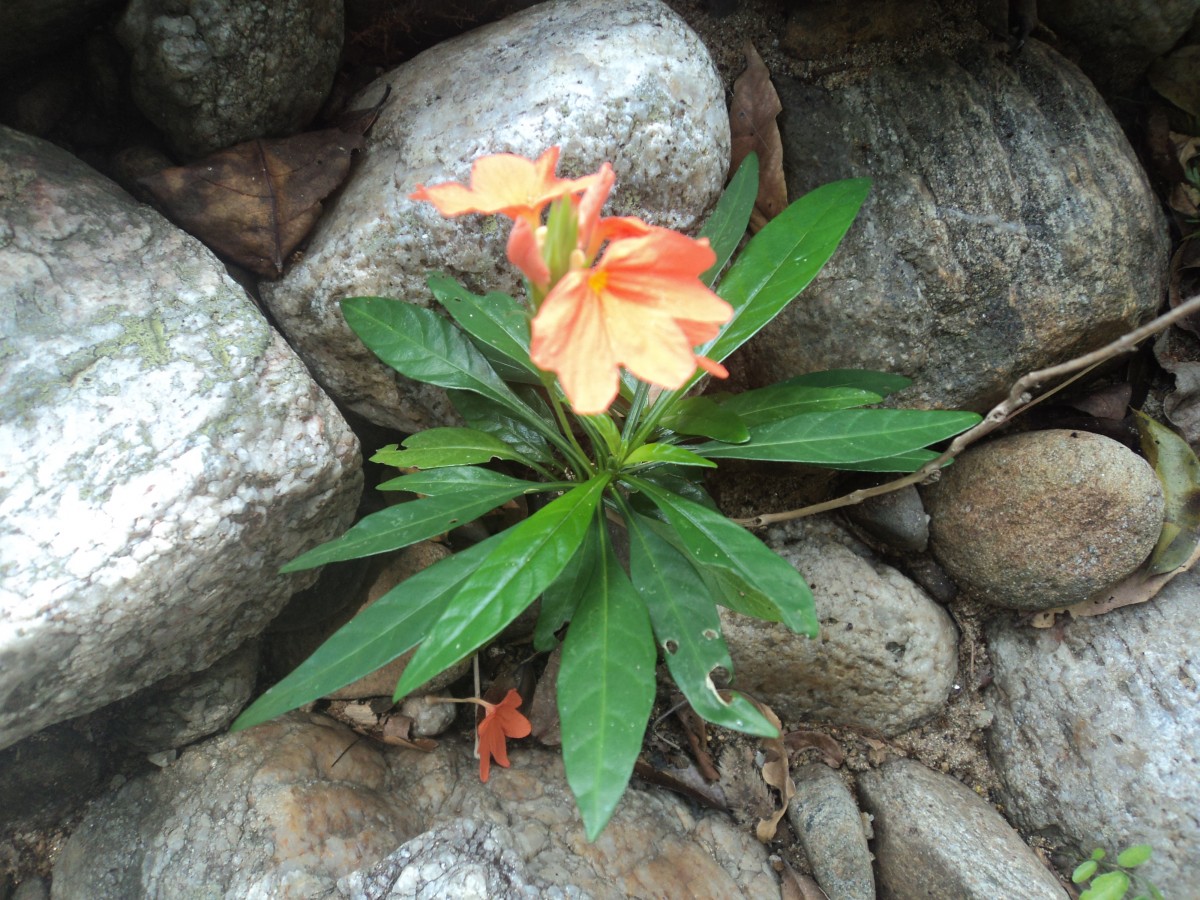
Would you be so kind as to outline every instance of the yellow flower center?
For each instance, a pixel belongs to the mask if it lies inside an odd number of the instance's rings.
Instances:
[[[588,280],[588,284],[592,291],[598,294],[602,293],[606,286],[608,278],[608,273],[603,270],[599,269],[593,271]]]

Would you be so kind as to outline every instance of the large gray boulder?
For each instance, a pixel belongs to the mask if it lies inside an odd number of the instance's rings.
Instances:
[[[793,198],[835,179],[864,176],[873,179],[871,193],[842,246],[812,285],[748,346],[733,368],[744,369],[755,387],[813,370],[847,367],[889,370],[914,377],[916,384],[895,398],[900,404],[987,408],[1023,373],[1098,347],[1151,315],[1163,295],[1168,240],[1157,201],[1136,156],[1098,93],[1076,67],[1033,40],[1011,63],[992,44],[876,67],[859,79],[828,89],[777,77],[788,184]]]
[[[1154,854],[1144,873],[1168,897],[1194,897],[1200,838],[1200,665],[1195,649],[1200,643],[1200,572],[1178,575],[1149,603],[1122,608],[1101,616],[1071,620],[1062,628],[1041,630],[999,618],[986,629],[995,681],[984,697],[995,718],[988,735],[988,751],[1001,782],[1006,813],[1020,828],[1085,855],[1098,846],[1113,854],[1133,844],[1152,844]]]
[[[0,128],[0,601],[0,746],[133,693],[167,676],[201,670],[261,630],[294,591],[312,581],[310,572],[280,578],[278,566],[347,527],[362,489],[357,439],[301,363],[209,251],[79,161],[48,143]]]
[[[416,185],[468,180],[472,162],[480,156],[506,151],[534,159],[550,146],[561,146],[560,174],[578,177],[611,160],[618,178],[609,211],[684,230],[694,228],[721,192],[728,164],[729,132],[722,85],[710,57],[697,36],[660,0],[572,0],[541,5],[432,48],[383,77],[362,92],[355,104],[365,109],[392,90],[344,192],[329,205],[303,256],[279,282],[262,284],[263,297],[292,343],[335,397],[372,421],[410,432],[453,420],[444,392],[400,378],[368,352],[343,322],[338,301],[357,295],[388,296],[424,305],[433,301],[425,280],[435,270],[457,277],[479,292],[503,290],[520,295],[520,278],[504,257],[509,225],[500,219],[469,216],[447,221],[431,205],[407,199]]]

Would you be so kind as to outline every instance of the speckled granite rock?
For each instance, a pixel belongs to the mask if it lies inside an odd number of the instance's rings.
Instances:
[[[0,417],[4,430],[0,451],[0,748],[55,722],[91,711],[170,675],[201,670],[262,629],[293,591],[312,581],[311,572],[279,577],[278,566],[345,529],[356,508],[362,477],[357,439],[294,354],[210,252],[76,159],[45,142],[0,128]]]
[[[999,42],[974,43],[957,52],[880,65],[831,89],[775,78],[784,108],[780,118],[789,190],[794,198],[836,178],[871,177],[872,191],[838,252],[797,301],[751,341],[734,362],[756,387],[809,371],[849,367],[887,370],[914,377],[914,385],[894,398],[901,405],[989,408],[1018,375],[1098,347],[1151,316],[1164,294],[1168,241],[1158,201],[1125,135],[1090,82],[1056,52],[1032,39],[1014,60]]]
[[[1154,548],[1163,525],[1164,501],[1161,484],[1149,464],[1120,443],[1095,433],[1061,430],[1018,433],[965,451],[926,492],[934,555],[959,586],[991,604],[1025,611],[1069,606],[1115,584],[1138,567]]]
[[[897,735],[937,712],[945,702],[957,672],[957,630],[947,613],[906,577],[888,565],[850,549],[850,539],[825,520],[800,520],[768,530],[768,545],[798,569],[812,587],[821,631],[816,641],[793,634],[780,625],[754,619],[721,609],[722,627],[735,667],[735,684],[769,704],[783,719],[821,721],[866,727]]]
[[[216,738],[187,750],[171,768],[130,782],[93,806],[62,852],[53,879],[54,898],[102,900],[147,896],[217,896],[295,898],[338,895],[337,879],[364,871],[360,886],[371,879],[369,870],[398,847],[425,832],[431,835],[420,846],[432,847],[459,821],[470,820],[481,846],[491,840],[498,872],[467,843],[458,859],[443,852],[437,857],[444,871],[463,873],[473,868],[483,881],[514,870],[524,882],[569,896],[598,898],[680,896],[709,900],[733,897],[779,898],[779,887],[765,848],[720,812],[696,812],[679,797],[656,789],[628,791],[602,836],[588,844],[556,751],[510,744],[511,769],[494,770],[488,783],[481,783],[469,740],[448,737],[433,753],[399,750],[360,740],[345,727],[319,717],[291,714],[248,731]],[[340,889],[358,897],[349,881]]]
[[[803,848],[818,883],[829,897],[841,900],[875,900],[876,895],[871,856],[861,814],[850,790],[835,771],[821,763],[812,763],[792,769],[796,792],[788,807],[787,816]]]
[[[694,228],[721,192],[728,164],[729,134],[723,87],[708,53],[693,32],[659,0],[572,0],[541,5],[437,46],[387,74],[362,92],[356,102],[361,109],[378,103],[388,85],[393,91],[367,138],[367,147],[343,193],[328,207],[301,260],[278,283],[262,283],[263,299],[325,387],[351,408],[378,423],[409,432],[454,420],[443,391],[408,381],[377,361],[343,322],[338,302],[348,296],[380,295],[425,305],[433,301],[425,280],[435,270],[463,279],[473,290],[520,292],[520,279],[504,257],[509,225],[492,217],[442,218],[430,204],[410,202],[407,195],[420,183],[468,180],[473,160],[489,153],[510,152],[534,158],[552,144],[562,147],[561,174],[582,175],[611,160],[617,179],[610,212],[643,217],[655,224],[682,229]]]
[[[1006,810],[1018,827],[1087,854],[1095,846],[1115,851],[1137,843],[1151,843],[1155,852],[1145,874],[1169,897],[1189,897],[1196,892],[1196,861],[1200,856],[1200,687],[1200,573],[1193,571],[1177,576],[1149,603],[1117,609],[1101,616],[1071,620],[1061,630],[1035,629],[1007,619],[996,619],[986,631],[995,679],[984,697],[995,718],[988,735],[989,754],[1002,783]],[[1078,860],[1063,859],[1065,869]]]
[[[1028,900],[1067,900],[1068,895],[1021,837],[993,807],[957,780],[908,759],[892,759],[879,768],[858,775],[859,796],[864,810],[874,816],[874,850],[879,872],[879,896],[885,900],[994,900],[1001,897]]]
[[[270,3],[246,3],[235,0],[132,0],[126,8],[116,33],[131,55],[131,88],[138,107],[165,135],[179,153],[191,159],[255,137],[284,136],[300,130],[318,113],[332,85],[343,44],[343,3],[336,0],[274,0]]]

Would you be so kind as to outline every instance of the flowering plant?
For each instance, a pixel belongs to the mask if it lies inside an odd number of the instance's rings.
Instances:
[[[757,163],[751,156],[734,177],[698,240],[627,217],[600,216],[614,179],[611,165],[578,180],[556,177],[557,147],[534,161],[504,154],[476,160],[470,183],[419,187],[412,198],[434,204],[443,215],[502,214],[513,221],[506,254],[527,282],[524,302],[500,293],[475,296],[447,277],[433,276],[429,287],[451,318],[392,298],[356,297],[341,304],[347,323],[382,360],[407,377],[445,388],[468,427],[432,428],[379,451],[372,460],[411,471],[378,486],[419,496],[366,517],[341,537],[299,556],[285,572],[390,551],[439,535],[520,496],[550,498],[523,521],[410,577],[343,627],[295,671],[257,700],[233,725],[245,728],[331,692],[417,647],[395,690],[399,699],[486,644],[540,596],[534,648],[548,651],[562,641],[557,693],[565,771],[591,840],[602,830],[623,794],[638,754],[655,694],[659,650],[672,677],[695,711],[711,722],[763,737],[778,731],[749,700],[720,683],[733,672],[716,604],[816,637],[818,625],[809,588],[792,566],[718,511],[698,476],[724,457],[876,471],[913,471],[935,455],[924,448],[976,424],[975,413],[867,408],[907,381],[880,372],[821,372],[735,395],[689,396],[702,375],[725,376],[722,361],[775,317],[816,276],[853,221],[870,185],[863,178],[826,185],[798,200],[755,235],[713,291],[711,286],[742,240],[757,191]],[[614,547],[611,528],[624,527],[628,560]]]

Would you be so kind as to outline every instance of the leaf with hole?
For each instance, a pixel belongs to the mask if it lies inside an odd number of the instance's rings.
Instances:
[[[403,450],[392,445],[377,452],[370,458],[372,462],[400,468],[414,467],[424,469],[450,467],[483,463],[496,459],[516,461],[531,466],[531,461],[499,438],[476,429],[449,427],[429,429],[415,434],[403,441]]]

